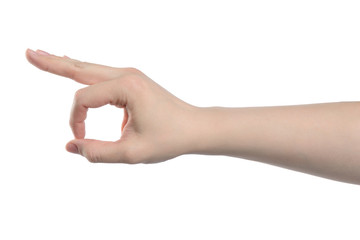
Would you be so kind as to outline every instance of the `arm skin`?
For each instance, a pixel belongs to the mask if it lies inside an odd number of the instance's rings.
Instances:
[[[266,163],[327,178],[351,183],[360,184],[360,102],[338,102],[334,103],[312,104],[291,106],[236,108],[209,108],[200,110],[199,118],[212,120],[201,128],[201,135],[209,141],[200,142],[195,152],[206,154],[218,154],[232,156]]]
[[[92,162],[123,163],[152,163],[164,161],[185,154],[204,154],[232,156],[261,162],[348,183],[360,184],[360,102],[344,102],[288,106],[266,107],[230,108],[215,107],[199,108],[184,102],[164,89],[140,71],[133,68],[117,68],[78,61],[65,56],[59,57],[40,50],[34,51],[28,49],[25,54],[30,63],[42,70],[72,79],[89,86],[78,90],[75,95],[70,118],[70,125],[75,138],[66,145],[67,151],[82,155]],[[118,141],[112,142],[85,138],[85,122],[87,109],[99,107],[109,104],[124,109],[124,118],[122,124],[122,136]]]

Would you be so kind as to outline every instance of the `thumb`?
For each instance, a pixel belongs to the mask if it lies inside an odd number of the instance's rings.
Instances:
[[[131,159],[129,159],[128,154],[128,149],[125,142],[119,141],[114,142],[108,141],[102,141],[91,139],[74,139],[66,144],[66,150],[72,153],[76,153],[81,155],[88,159],[89,161],[94,163],[98,162],[109,163],[117,163],[121,162],[126,163],[132,163]]]

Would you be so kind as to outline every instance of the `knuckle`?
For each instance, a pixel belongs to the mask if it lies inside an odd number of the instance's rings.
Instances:
[[[73,64],[74,68],[77,69],[82,69],[86,67],[87,63],[82,61],[74,61]]]
[[[139,75],[143,73],[138,69],[133,67],[127,67],[129,68],[125,68],[126,72],[130,74],[139,74]]]
[[[77,79],[80,73],[81,72],[86,68],[87,64],[88,63],[76,60],[72,60],[72,65],[71,63],[72,67],[69,69],[71,69],[69,73],[70,77],[70,78],[75,79]]]
[[[132,74],[127,76],[123,78],[125,86],[134,91],[143,91],[145,90],[147,86],[146,85],[146,80],[139,75],[136,75]]]
[[[82,98],[84,91],[83,87],[82,89],[78,89],[75,93],[74,97],[74,101],[77,102]]]

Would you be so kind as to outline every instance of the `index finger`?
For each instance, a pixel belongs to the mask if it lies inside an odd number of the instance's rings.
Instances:
[[[83,62],[67,57],[59,57],[45,52],[40,50],[34,51],[30,49],[27,49],[26,56],[29,62],[41,70],[65,77],[70,78],[80,83],[90,85],[100,82],[108,80],[114,78],[123,74],[124,70],[120,68],[116,68],[98,64]]]
[[[127,99],[126,92],[123,87],[116,86],[120,82],[115,79],[115,80],[103,82],[90,86],[81,89],[76,92],[71,112],[70,119],[70,126],[72,130],[74,135],[76,139],[81,139],[85,137],[85,121],[87,114],[88,108],[97,108],[109,104],[120,106],[127,106]]]

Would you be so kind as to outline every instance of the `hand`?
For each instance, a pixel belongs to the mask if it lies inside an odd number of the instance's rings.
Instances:
[[[34,51],[28,49],[25,54],[30,63],[42,70],[72,79],[80,83],[90,85],[77,91],[75,95],[70,118],[70,126],[76,139],[69,142],[65,147],[69,152],[81,154],[91,162],[126,163],[152,163],[167,160],[188,152],[194,144],[191,140],[195,127],[193,123],[193,115],[196,111],[196,108],[178,99],[153,81],[140,71],[134,68],[117,68],[78,61],[65,56],[59,57],[40,50]],[[124,118],[122,124],[122,134],[120,139],[114,142],[85,139],[85,121],[88,108],[96,108],[109,104],[124,109]]]

